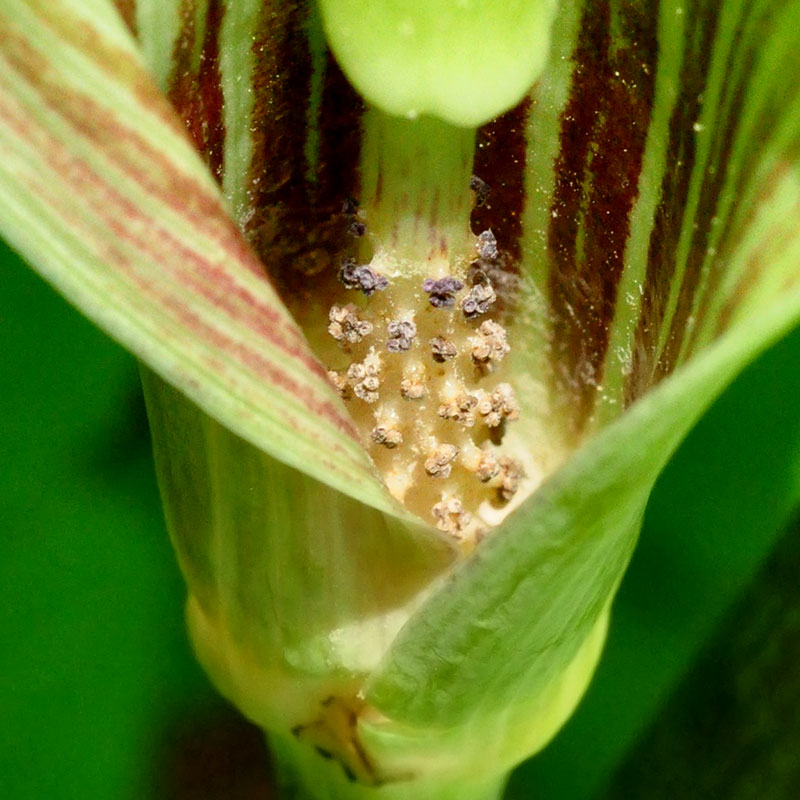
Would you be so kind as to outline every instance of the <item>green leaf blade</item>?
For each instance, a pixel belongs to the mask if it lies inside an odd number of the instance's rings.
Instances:
[[[81,3],[27,4],[7,0],[0,6],[2,106],[0,137],[2,152],[0,210],[4,235],[58,289],[133,352],[190,395],[201,406],[255,444],[376,506],[399,514],[376,477],[346,415],[304,339],[263,274],[261,266],[228,217],[215,186],[188,143],[170,109],[144,71],[123,26],[108,5],[97,3],[95,16]]]

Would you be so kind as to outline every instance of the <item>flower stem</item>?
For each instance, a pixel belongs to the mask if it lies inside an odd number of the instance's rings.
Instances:
[[[376,254],[383,251],[407,274],[409,270],[430,277],[434,263],[465,268],[475,248],[469,222],[473,202],[470,188],[475,142],[475,129],[459,127],[431,117],[412,119],[392,116],[372,107],[366,115],[364,125],[361,204],[367,224],[369,240]]]
[[[313,748],[290,736],[281,736],[269,733],[268,740],[281,792],[281,800],[409,800],[500,800],[507,780],[507,774],[476,777],[472,774],[467,776],[441,775],[383,781],[370,785],[361,778],[348,774],[337,760],[322,755]]]

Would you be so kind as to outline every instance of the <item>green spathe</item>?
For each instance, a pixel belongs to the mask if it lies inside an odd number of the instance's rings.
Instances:
[[[714,58],[708,71],[674,19],[693,9],[669,6],[613,5],[608,42],[616,54],[640,38],[641,11],[657,39],[659,61],[643,65],[656,75],[633,227],[619,244],[625,289],[611,324],[615,345],[601,390],[613,413],[595,421],[537,491],[468,559],[451,569],[451,552],[434,531],[406,513],[387,494],[319,362],[227,211],[243,204],[253,148],[237,145],[264,107],[243,102],[267,70],[243,57],[261,29],[255,3],[223,24],[219,49],[242,60],[219,59],[227,120],[222,197],[142,63],[135,44],[103,0],[0,0],[0,230],[65,295],[136,354],[159,377],[146,380],[159,475],[169,523],[190,592],[190,625],[198,653],[223,692],[270,731],[286,774],[308,775],[308,797],[328,774],[332,789],[320,797],[370,797],[374,781],[396,782],[373,796],[412,796],[415,786],[435,787],[437,800],[499,792],[498,774],[543,744],[571,711],[593,669],[605,630],[606,612],[632,551],[651,484],[686,430],[742,366],[800,319],[797,144],[797,97],[787,79],[797,72],[797,50],[790,34],[798,0],[777,8],[698,5],[695,23],[720,18],[707,32]],[[555,201],[563,118],[572,72],[587,75],[576,36],[593,36],[596,7],[564,4],[555,32],[551,67],[543,73],[530,103],[534,136],[527,142],[518,345],[513,377],[530,389],[537,368],[538,323],[550,322],[541,302],[558,282],[582,276],[559,273],[552,251],[570,242],[543,235],[549,219],[568,212],[578,246],[601,234],[605,219]],[[382,112],[445,117],[458,143],[469,126],[505,108],[496,92],[480,91],[466,69],[477,63],[487,85],[510,87],[506,105],[534,78],[497,62],[528,17],[509,2],[510,33],[494,17],[470,28],[469,3],[426,5],[407,51],[416,75],[358,62],[381,80],[383,99],[358,86]],[[643,376],[648,393],[628,405],[621,389],[635,337],[639,294],[664,303],[663,337],[644,354],[654,356],[674,332],[695,326],[672,374]],[[363,5],[351,12],[387,56],[402,49],[403,13]],[[614,144],[597,115],[587,123],[598,138],[577,184],[592,198],[609,190],[603,153]],[[665,230],[673,247],[662,264],[650,258],[649,242],[661,242]],[[692,97],[704,86],[702,116],[689,114],[676,86]],[[418,119],[407,126],[431,150],[430,120]],[[359,82],[335,41],[341,31],[322,8],[344,67]],[[395,83],[416,102],[391,108]],[[621,63],[620,83],[643,76],[637,59],[635,70]],[[156,0],[140,0],[136,19],[150,19]],[[529,434],[523,443],[531,453],[543,440]],[[431,28],[432,8],[450,23]],[[593,312],[589,306],[574,310],[580,323]],[[158,45],[149,58],[181,49]],[[334,757],[322,769],[316,748]],[[385,182],[380,187],[396,201],[400,193]],[[474,50],[501,39],[504,49]],[[545,433],[559,434],[555,414]],[[437,57],[437,35],[449,44]],[[708,224],[711,238],[696,238]]]
[[[556,6],[553,0],[428,0],[383,0],[365,3],[358,0],[320,0],[328,43],[351,82],[367,100],[388,113],[412,117],[427,113],[461,126],[475,126],[487,121],[515,105],[537,79],[547,60],[551,25]]]

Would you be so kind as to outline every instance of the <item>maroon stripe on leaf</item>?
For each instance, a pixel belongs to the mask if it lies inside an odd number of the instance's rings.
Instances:
[[[137,0],[114,0],[114,4],[127,27],[128,27],[134,37],[137,36],[136,14]]]
[[[676,265],[678,247],[696,154],[696,133],[694,127],[701,115],[703,93],[710,61],[718,16],[717,9],[689,5],[686,26],[688,43],[678,79],[681,90],[669,122],[669,137],[666,156],[666,166],[648,248],[648,260],[637,328],[634,337],[631,371],[624,390],[625,404],[629,405],[657,380],[656,373],[659,355],[657,350]]]
[[[724,121],[717,116],[711,133],[714,137],[708,163],[713,166],[713,170],[706,170],[701,189],[691,241],[676,310],[671,322],[668,336],[657,365],[656,376],[657,381],[672,372],[676,365],[687,333],[694,339],[694,334],[701,326],[705,310],[695,309],[696,294],[701,278],[701,274],[708,252],[708,241],[714,225],[714,217],[725,181],[734,138],[738,128],[738,116],[745,96],[746,80],[751,73],[747,67],[740,77],[746,78],[735,83],[728,78],[723,85],[720,108],[726,100],[731,101],[728,116]],[[732,49],[732,58],[741,58],[743,49],[742,30],[740,26],[736,32]],[[748,161],[751,169],[759,148],[753,147]],[[750,3],[743,10],[743,18],[747,19]],[[743,57],[752,62],[752,50]],[[750,169],[744,169],[743,174],[750,178]],[[692,328],[689,332],[689,319],[693,316]],[[718,269],[715,276],[720,276],[723,270]],[[720,278],[714,277],[711,283],[715,283]],[[764,138],[754,139],[761,142]]]
[[[89,96],[66,89],[44,56],[32,48],[26,40],[0,21],[0,33],[3,43],[3,56],[20,77],[28,81],[50,111],[60,115],[125,175],[135,180],[142,189],[210,237],[230,240],[233,229],[218,198],[203,184],[186,174],[175,170],[168,157],[115,117],[110,110],[99,105]],[[132,86],[137,102],[162,121],[166,121],[180,136],[183,132],[168,104],[150,80],[146,81],[147,92],[128,79],[127,69],[120,70],[120,62],[125,54],[111,49],[99,51],[102,56],[118,57],[108,71],[111,77],[126,86]],[[237,237],[237,259],[244,261],[247,250],[241,238]],[[58,34],[66,37],[67,29],[57,28]],[[75,37],[67,39],[71,44],[79,40]],[[143,163],[152,168],[142,169]]]
[[[745,42],[740,42],[741,29],[737,30],[737,45],[733,47],[734,58],[744,60],[744,65],[735,84],[728,78],[723,87],[723,96],[732,96],[724,137],[724,146],[720,148],[720,165],[716,170],[716,176],[721,184],[727,176],[726,171],[734,138],[737,133],[740,112],[747,96],[751,94],[751,86],[760,49],[767,38],[774,33],[771,29],[778,9],[771,6],[767,12],[762,14]],[[735,205],[720,226],[718,250],[710,266],[709,275],[703,296],[698,303],[695,314],[696,320],[688,346],[690,352],[695,349],[697,338],[705,329],[710,306],[715,299],[731,256],[739,247],[742,235],[749,227],[747,218],[752,212],[743,217]],[[762,159],[762,145],[768,141],[785,102],[790,98],[778,92],[773,103],[760,114],[756,125],[748,131],[749,140],[760,144],[747,148],[731,191],[733,198],[744,198]],[[740,299],[746,295],[739,290],[735,290],[727,300],[721,316],[714,324],[714,336],[719,335],[726,327]],[[770,175],[756,201],[757,205],[766,198],[777,182],[785,165],[781,165],[774,175]],[[697,216],[702,225],[714,219],[716,208],[712,207]],[[751,285],[751,278],[744,275],[739,288]],[[790,78],[796,96],[800,85]],[[788,152],[789,161],[794,160]]]
[[[555,163],[556,180],[548,237],[551,270],[549,284],[553,331],[551,356],[556,384],[579,434],[591,416],[603,373],[630,225],[630,214],[638,193],[638,182],[653,102],[657,49],[657,8],[652,4],[622,3],[616,23],[624,32],[624,39],[611,41],[611,3],[600,1],[586,5],[574,59],[573,83],[561,121],[560,152]]]
[[[320,155],[319,173],[310,180],[306,149],[312,73],[312,61],[307,35],[308,3],[271,3],[264,9],[260,30],[253,47],[255,59],[253,133],[254,152],[250,174],[252,204],[245,227],[246,235],[274,279],[284,299],[296,311],[308,305],[321,290],[321,282],[334,279],[333,266],[344,246],[347,223],[340,212],[346,196],[354,187],[359,139],[360,101],[342,86],[343,79],[332,67],[326,70],[321,110]]]
[[[159,226],[93,171],[92,166],[65,148],[62,141],[30,126],[21,112],[0,101],[3,118],[31,141],[40,145],[44,161],[50,169],[61,175],[69,175],[80,201],[79,205],[48,192],[47,183],[31,178],[23,178],[29,189],[75,230],[83,230],[89,233],[86,244],[89,249],[95,247],[102,253],[104,261],[126,276],[127,280],[142,289],[142,301],[151,304],[155,301],[167,314],[193,332],[196,337],[225,352],[243,367],[294,397],[317,415],[326,417],[349,435],[356,435],[348,418],[342,416],[333,403],[308,392],[274,362],[265,358],[260,352],[233,340],[221,328],[213,327],[187,305],[186,299],[163,281],[154,282],[150,269],[142,269],[142,261],[135,253],[146,256],[146,261],[163,263],[166,274],[181,282],[193,274],[195,291],[228,312],[237,299],[226,295],[225,286],[208,279],[217,269],[215,264],[186,249],[165,226]],[[263,321],[257,332],[279,346],[283,343],[279,331]],[[217,362],[213,350],[205,354],[205,366],[218,366],[221,375],[230,371]],[[92,228],[87,231],[87,217],[79,213],[80,206],[91,214]],[[322,370],[312,358],[306,365],[321,375]],[[192,259],[185,270],[176,267],[181,258]],[[133,248],[134,256],[127,252],[125,246]],[[294,425],[291,419],[284,419],[287,425]]]
[[[359,169],[362,135],[362,119],[365,109],[362,99],[352,87],[329,52],[326,61],[324,86],[319,123],[320,151],[315,202],[317,214],[339,214],[346,197],[358,198],[360,193]]]
[[[219,38],[224,12],[223,0],[208,0],[204,31],[195,31],[195,12],[196,0],[183,0],[180,14],[185,23],[173,51],[173,72],[169,84],[168,97],[185,126],[194,144],[219,183],[222,179],[225,132],[223,113],[223,97],[219,64]],[[203,37],[200,56],[195,63],[195,44],[199,37]]]
[[[489,185],[489,193],[485,201],[474,208],[471,219],[472,229],[476,234],[491,228],[497,240],[499,250],[506,256],[504,266],[516,272],[521,256],[522,215],[525,203],[525,170],[527,146],[527,124],[531,99],[527,97],[513,109],[480,128],[477,134],[473,172]]]
[[[141,60],[129,51],[109,44],[91,25],[78,22],[71,12],[65,12],[56,0],[27,0],[30,9],[37,17],[37,24],[50,29],[57,39],[73,47],[85,57],[93,61],[98,69],[131,91],[138,101],[174,130],[183,130],[181,125],[172,108],[165,102],[152,77],[142,67]],[[27,56],[38,59],[24,39],[16,38],[15,47],[20,51],[27,49]],[[5,32],[0,40],[5,47],[7,42]],[[40,74],[40,80],[44,81],[47,76]]]

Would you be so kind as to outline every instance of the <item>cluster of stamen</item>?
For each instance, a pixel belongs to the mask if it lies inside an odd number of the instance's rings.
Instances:
[[[471,336],[469,340],[471,357],[476,366],[486,371],[490,370],[503,359],[510,350],[505,329],[500,325],[491,320],[484,320],[477,331],[477,335]]]
[[[453,358],[458,354],[458,350],[455,344],[441,336],[435,336],[429,341],[432,358],[438,363],[443,363]]]
[[[470,290],[467,295],[461,302],[461,309],[464,315],[468,319],[474,319],[488,312],[496,300],[496,294],[490,283],[488,281],[474,285]]]
[[[387,327],[388,337],[386,347],[389,352],[397,353],[408,351],[411,347],[417,333],[416,325],[411,319],[402,319],[390,322]]]
[[[425,280],[422,285],[422,289],[429,295],[429,304],[435,308],[451,308],[455,303],[455,296],[464,286],[463,282],[451,276],[446,276],[439,279],[434,279],[430,278]]]
[[[349,366],[346,374],[347,382],[352,389],[354,395],[367,403],[374,403],[379,399],[380,377],[382,366],[381,358],[372,347],[362,362],[353,363]]]
[[[458,449],[455,445],[444,443],[433,445],[433,449],[431,455],[425,460],[424,465],[425,472],[432,477],[448,478],[452,471],[452,464],[458,455]]]
[[[506,420],[516,420],[519,416],[519,407],[510,384],[501,382],[491,393],[482,392],[477,404],[477,412],[483,419],[488,428],[495,428],[505,423]]]
[[[442,500],[434,504],[432,508],[432,514],[436,522],[437,527],[442,531],[456,535],[467,529],[472,522],[472,516],[468,511],[464,510],[461,500],[453,496],[443,495]]]
[[[497,241],[490,230],[476,236],[474,269],[460,268],[461,275],[439,274],[426,278],[388,272],[377,258],[369,264],[358,264],[352,257],[342,260],[338,279],[349,294],[329,311],[328,339],[334,346],[325,360],[338,368],[329,372],[330,379],[343,398],[350,402],[354,419],[361,425],[375,461],[396,497],[442,530],[465,542],[474,542],[487,528],[480,509],[484,503],[501,508],[513,498],[525,474],[520,463],[501,450],[507,423],[516,420],[521,412],[511,384],[493,376],[510,349],[506,328],[490,316],[497,299],[495,289],[481,266],[498,258]],[[354,206],[349,209],[354,236],[364,234]],[[483,189],[476,184],[476,196]]]
[[[358,265],[353,258],[347,258],[341,263],[339,278],[345,288],[360,290],[365,296],[370,296],[377,291],[381,291],[388,287],[388,280],[382,275],[378,273],[368,265]]]
[[[349,304],[343,307],[334,305],[331,309],[329,315],[330,323],[328,327],[328,331],[332,337],[338,341],[353,344],[360,342],[365,337],[372,333],[373,327],[372,323],[367,320],[363,320],[358,317],[355,306]]]

